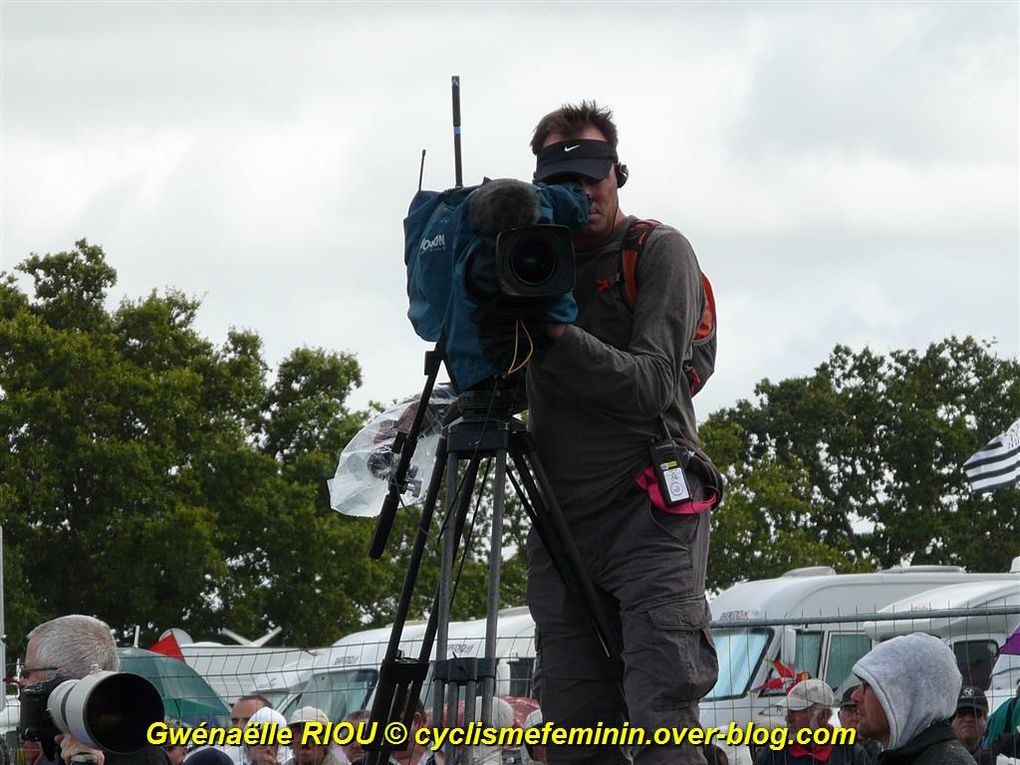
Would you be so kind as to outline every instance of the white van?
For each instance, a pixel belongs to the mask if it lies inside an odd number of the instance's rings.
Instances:
[[[703,725],[725,727],[731,722],[762,724],[762,714],[771,711],[783,696],[782,689],[771,692],[758,689],[776,673],[770,661],[776,660],[824,679],[838,691],[856,660],[870,650],[873,639],[862,629],[865,619],[896,600],[949,584],[985,581],[1020,584],[1020,559],[1014,562],[1014,574],[973,574],[954,566],[901,567],[870,574],[837,574],[828,566],[793,570],[778,578],[737,584],[712,599],[713,631],[720,664],[719,681],[700,706]],[[322,707],[334,719],[341,708],[348,712],[367,706],[390,635],[389,627],[349,635],[316,656],[313,675],[299,693],[289,696],[283,708],[285,715],[306,703]],[[497,695],[528,696],[535,657],[534,625],[527,607],[504,608],[499,614],[497,649]],[[480,656],[484,651],[485,619],[450,624],[448,652],[449,656]],[[408,623],[400,646],[405,656],[418,657],[425,623]]]

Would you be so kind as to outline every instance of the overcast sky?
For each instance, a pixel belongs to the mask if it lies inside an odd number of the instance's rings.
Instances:
[[[527,143],[538,117],[566,102],[592,98],[614,109],[620,130],[620,153],[632,175],[620,198],[624,211],[665,221],[685,232],[715,287],[721,326],[716,376],[696,401],[700,417],[751,394],[756,381],[809,373],[838,342],[878,350],[923,346],[954,333],[995,340],[1001,357],[1020,355],[1020,169],[1018,165],[1018,3],[624,3],[503,4],[24,2],[2,1],[2,219],[0,267],[8,271],[30,253],[68,250],[81,236],[101,245],[119,275],[115,298],[173,286],[203,299],[198,328],[218,344],[232,325],[257,331],[272,366],[301,344],[355,352],[365,373],[355,406],[418,392],[425,344],[407,322],[401,222],[417,183],[420,150],[427,148],[425,187],[453,186],[450,75],[461,75],[465,182],[508,176],[529,179],[534,165]]]

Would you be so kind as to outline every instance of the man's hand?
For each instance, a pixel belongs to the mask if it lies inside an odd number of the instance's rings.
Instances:
[[[84,755],[94,759],[97,765],[104,765],[105,755],[101,750],[89,748],[70,734],[61,734],[56,736],[54,740],[60,747],[60,758],[66,763],[70,763],[73,757],[77,755]]]
[[[554,341],[559,339],[564,333],[568,325],[564,324],[555,324],[553,325],[549,325],[546,329],[548,336]]]

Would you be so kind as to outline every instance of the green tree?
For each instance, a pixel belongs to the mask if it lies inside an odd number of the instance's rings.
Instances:
[[[329,642],[371,620],[385,617],[375,606],[395,578],[387,566],[363,556],[371,528],[340,517],[329,509],[324,484],[341,449],[365,416],[347,409],[346,398],[360,382],[360,370],[353,356],[300,347],[281,363],[271,386],[258,335],[233,329],[221,347],[207,341],[194,328],[199,302],[173,290],[107,308],[107,297],[117,278],[101,249],[82,240],[71,251],[29,258],[16,268],[32,283],[24,292],[13,274],[4,275],[0,284],[0,513],[5,535],[8,632],[14,652],[28,627],[46,618],[69,612],[96,613],[125,634],[140,624],[145,641],[175,623],[203,635],[223,626],[255,633],[274,623],[286,626],[285,639],[309,644]]]
[[[959,564],[973,570],[1005,571],[1016,552],[1012,541],[1020,532],[1020,492],[1012,490],[980,495],[970,493],[960,466],[975,451],[1020,415],[1020,362],[994,357],[989,346],[970,338],[949,338],[924,350],[893,351],[887,357],[838,346],[812,376],[757,384],[754,399],[712,414],[701,431],[706,448],[729,477],[728,498],[714,519],[712,587],[724,587],[739,579],[773,576],[790,567],[825,564],[841,570],[866,570],[908,563]]]

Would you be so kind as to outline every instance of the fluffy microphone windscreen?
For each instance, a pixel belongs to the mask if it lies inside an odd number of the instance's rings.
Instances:
[[[491,236],[507,229],[531,225],[537,222],[539,215],[538,198],[534,188],[531,184],[514,179],[496,179],[486,183],[472,193],[468,201],[470,218],[481,234]]]

